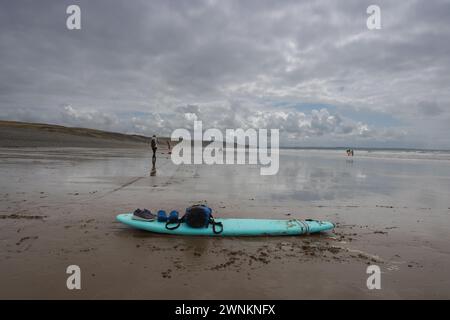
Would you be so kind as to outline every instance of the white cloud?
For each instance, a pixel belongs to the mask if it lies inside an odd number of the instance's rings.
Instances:
[[[72,106],[65,106],[60,113],[60,117],[53,118],[53,122],[59,123],[71,126],[78,126],[120,131],[128,133],[150,135],[155,134],[168,136],[177,128],[193,129],[194,120],[199,120],[203,122],[203,129],[216,128],[221,130],[241,128],[245,129],[254,128],[280,129],[281,145],[290,145],[294,142],[301,144],[316,138],[323,138],[340,144],[357,139],[387,139],[403,137],[404,133],[394,129],[388,130],[377,130],[364,123],[354,121],[324,108],[318,110],[314,109],[309,112],[302,112],[288,109],[280,110],[281,109],[252,112],[252,108],[242,107],[236,102],[217,105],[190,105],[174,108],[179,111],[191,110],[195,112],[169,112],[159,113],[153,112],[127,118],[125,117],[120,118],[113,114],[101,113],[94,110],[76,108]]]
[[[113,114],[109,114],[104,112],[100,112],[96,110],[88,109],[76,109],[69,105],[63,107],[61,114],[60,122],[71,126],[84,127],[88,127],[97,129],[110,130],[118,129],[119,120],[118,117]]]

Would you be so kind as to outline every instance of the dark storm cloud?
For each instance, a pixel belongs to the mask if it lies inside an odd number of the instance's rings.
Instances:
[[[132,132],[169,134],[173,128],[190,126],[195,117],[220,128],[247,127],[280,127],[282,138],[302,144],[308,138],[319,144],[332,141],[360,141],[367,144],[384,142],[425,146],[431,141],[438,141],[441,146],[450,146],[450,141],[441,137],[449,125],[443,121],[449,118],[450,86],[449,60],[450,52],[450,3],[446,1],[377,1],[381,8],[382,30],[371,31],[366,28],[366,9],[373,1],[350,0],[346,1],[132,1],[2,1],[0,5],[0,117],[19,120],[52,122]],[[402,127],[371,126],[352,119],[351,113],[360,110],[389,115],[402,121]],[[82,30],[66,30],[66,6],[78,3],[82,12]],[[283,104],[313,103],[337,106],[337,111],[320,107],[305,113],[279,106]],[[424,123],[419,114],[424,112],[431,116],[439,114],[439,119]],[[345,118],[338,110],[347,110]],[[431,107],[423,107],[432,100]]]
[[[439,106],[436,102],[426,101],[422,101],[417,105],[419,114],[426,116],[432,116],[430,117],[438,116],[444,113],[444,109]]]

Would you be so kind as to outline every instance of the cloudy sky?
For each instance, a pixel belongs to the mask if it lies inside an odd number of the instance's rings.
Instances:
[[[279,128],[281,145],[312,146],[364,146],[389,147],[450,148],[450,1],[374,1],[357,0],[341,1],[260,0],[221,1],[207,0],[61,1],[30,1],[16,0],[0,2],[0,119],[41,122],[88,127],[131,133],[169,135],[176,128],[191,128],[195,119],[203,120],[203,127],[225,128]],[[77,3],[81,9],[81,30],[67,30],[66,25],[66,7]],[[368,30],[366,9],[372,3],[381,7],[381,30]]]

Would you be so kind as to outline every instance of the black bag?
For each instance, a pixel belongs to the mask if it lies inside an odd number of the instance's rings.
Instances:
[[[212,212],[211,208],[204,206],[200,205],[196,205],[186,209],[186,212],[184,218],[186,223],[191,227],[195,228],[199,228],[208,227],[209,223],[212,218]]]

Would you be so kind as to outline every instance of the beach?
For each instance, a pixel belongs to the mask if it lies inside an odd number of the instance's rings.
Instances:
[[[102,300],[102,314],[105,300],[146,300],[143,308],[107,308],[116,312],[143,311],[158,319],[228,315],[281,318],[291,312],[305,318],[300,300],[450,300],[450,0],[424,1],[194,1],[45,1],[0,1],[0,277],[0,300],[85,300]],[[14,312],[28,309],[36,315],[38,307],[21,308],[13,301]],[[307,308],[317,315],[327,309]]]
[[[160,148],[152,175],[151,151],[142,146],[138,148],[34,147],[0,148],[0,298],[48,299],[52,298],[77,299],[351,299],[450,298],[449,268],[450,264],[450,199],[450,161],[448,154],[428,152],[357,151],[352,159],[341,150],[280,150],[280,170],[276,176],[261,176],[258,165],[174,165],[167,151]],[[332,232],[292,237],[191,237],[160,235],[130,228],[115,221],[115,215],[139,208],[177,210],[183,213],[185,208],[196,203],[204,203],[211,207],[215,217],[289,218],[330,220],[337,226]],[[70,264],[81,267],[81,290],[68,290],[66,269]],[[381,270],[381,290],[368,290],[366,267],[377,264]]]

